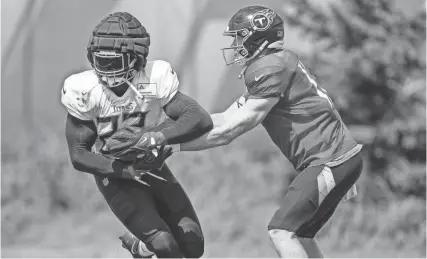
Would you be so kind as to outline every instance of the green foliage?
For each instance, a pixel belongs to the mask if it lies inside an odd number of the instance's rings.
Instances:
[[[326,8],[317,5],[315,1],[301,0],[289,1],[285,9],[285,19],[290,26],[300,29],[307,37],[317,43],[315,48],[306,58],[314,73],[318,75],[322,84],[333,98],[346,124],[350,125],[359,141],[365,144],[369,159],[370,170],[371,174],[381,174],[391,189],[397,193],[425,197],[426,130],[425,91],[426,87],[425,72],[425,57],[419,54],[425,46],[426,28],[426,16],[424,8],[415,15],[410,17],[406,16],[396,8],[393,1],[379,0],[334,1]]]

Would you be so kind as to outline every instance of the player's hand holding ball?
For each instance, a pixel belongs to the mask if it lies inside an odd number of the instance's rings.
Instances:
[[[157,149],[142,149],[138,148],[138,154],[135,160],[128,166],[128,170],[135,180],[146,185],[149,185],[140,179],[145,173],[160,180],[166,181],[167,180],[151,172],[154,170],[161,170],[167,158],[172,155],[172,148],[168,146],[162,146]]]
[[[164,181],[165,179],[155,175],[151,171],[156,170],[160,170],[164,164],[166,159],[172,155],[172,149],[170,146],[160,145],[158,144],[163,142],[161,134],[157,133],[156,128],[147,128],[125,127],[115,132],[112,136],[111,136],[106,139],[103,152],[112,155],[121,161],[129,163],[128,168],[127,169],[134,179],[140,182],[141,176],[147,174]],[[143,183],[147,185],[144,181]]]
[[[142,149],[138,148],[138,154],[135,160],[133,161],[132,165],[135,170],[160,170],[164,164],[166,159],[172,155],[172,148],[169,146],[164,146],[164,145],[157,148],[152,149],[150,148],[146,148]],[[134,150],[134,147],[130,148]]]

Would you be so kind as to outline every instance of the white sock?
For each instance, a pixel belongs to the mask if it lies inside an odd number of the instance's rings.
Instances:
[[[150,257],[151,255],[151,258],[157,258],[154,252],[150,251],[145,244],[141,241],[139,241],[137,249],[137,253],[142,256],[145,257]]]
[[[300,238],[295,236],[294,233],[284,230],[275,229],[268,232],[278,254],[282,258],[322,258],[323,256],[317,243],[315,239],[307,238]]]

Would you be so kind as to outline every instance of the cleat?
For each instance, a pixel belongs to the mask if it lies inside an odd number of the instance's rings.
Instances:
[[[155,254],[149,250],[143,242],[142,242],[130,232],[126,231],[123,235],[118,238],[122,241],[122,247],[129,251],[131,254],[133,258],[156,258]]]

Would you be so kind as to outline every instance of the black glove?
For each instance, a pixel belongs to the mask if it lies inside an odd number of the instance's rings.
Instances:
[[[169,118],[162,123],[155,127],[126,127],[119,130],[113,133],[110,137],[106,138],[103,148],[101,149],[101,153],[108,155],[108,154],[112,155],[122,161],[127,162],[133,162],[139,154],[145,150],[153,149],[164,144],[165,138],[162,133],[159,132],[161,129],[175,122]]]
[[[160,180],[166,181],[167,180],[150,172],[153,170],[161,170],[164,164],[166,159],[172,155],[172,148],[169,146],[161,146],[158,150],[154,149],[155,150],[137,149],[136,148],[138,155],[133,163],[129,165],[128,169],[133,178],[139,182],[144,183],[142,184],[149,185],[141,180],[141,176],[147,174],[156,178]],[[132,147],[131,149],[136,149]]]
[[[137,150],[138,154],[135,160],[132,165],[135,170],[157,170],[161,169],[164,164],[165,160],[171,156],[172,154],[172,148],[169,146],[161,146],[160,148],[156,149],[149,150],[147,149],[141,149],[134,147],[129,148],[132,150]]]

